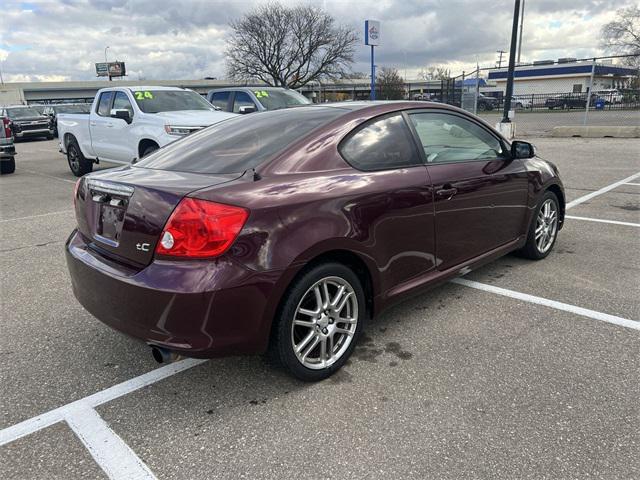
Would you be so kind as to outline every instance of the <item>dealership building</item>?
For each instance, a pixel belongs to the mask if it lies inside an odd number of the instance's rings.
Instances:
[[[625,88],[629,86],[633,77],[638,75],[638,70],[631,67],[588,61],[577,61],[573,59],[560,59],[556,61],[538,61],[531,65],[515,67],[514,76],[514,95],[561,93],[579,93],[586,92],[590,84],[592,73],[594,80],[594,91]],[[491,70],[487,77],[488,83],[496,86],[490,90],[506,91],[507,68]]]

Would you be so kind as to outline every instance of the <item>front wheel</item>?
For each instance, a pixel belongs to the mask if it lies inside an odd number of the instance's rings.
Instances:
[[[357,276],[350,268],[338,263],[325,263],[315,267],[305,273],[291,285],[283,299],[274,338],[274,352],[277,359],[291,374],[304,381],[318,381],[326,378],[342,367],[352,353],[363,326],[365,315],[365,302],[363,289]]]
[[[527,258],[537,260],[542,259],[549,255],[555,244],[557,237],[560,211],[557,197],[552,191],[547,191],[542,198],[534,214],[529,230],[526,244],[520,251],[521,255]]]

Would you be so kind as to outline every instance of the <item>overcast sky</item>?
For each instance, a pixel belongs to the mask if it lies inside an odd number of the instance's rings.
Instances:
[[[191,1],[184,0],[71,0],[26,2],[2,0],[0,19],[0,67],[5,81],[87,80],[95,79],[95,62],[104,61],[104,48],[108,46],[108,61],[121,60],[126,62],[130,79],[200,79],[206,76],[225,78],[224,51],[228,22],[254,7],[260,0]],[[377,65],[397,67],[407,78],[414,78],[419,70],[427,66],[448,65],[455,74],[474,68],[477,58],[481,66],[493,66],[497,57],[496,50],[508,50],[514,0],[300,0],[331,12],[337,21],[362,31],[365,18],[381,20],[381,45],[377,50]],[[634,0],[526,0],[522,61],[568,57],[587,57],[603,53],[598,47],[600,27],[612,19],[617,8],[637,4]],[[366,46],[358,46],[354,71],[368,71],[368,54]]]

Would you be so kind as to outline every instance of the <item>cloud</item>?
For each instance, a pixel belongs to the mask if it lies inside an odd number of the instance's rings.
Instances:
[[[202,0],[178,2],[174,0],[71,0],[28,2],[4,0],[0,34],[0,61],[5,81],[61,79],[66,80],[90,80],[95,78],[94,62],[103,61],[106,46],[109,60],[124,60],[131,79],[195,79],[210,76],[225,77],[224,52],[228,23],[265,0]],[[382,44],[377,50],[377,65],[396,67],[411,77],[427,65],[446,65],[456,73],[474,68],[476,60],[486,67],[494,64],[497,50],[508,50],[514,0],[497,0],[488,3],[478,0],[300,0],[331,12],[338,22],[362,31],[365,17],[382,21]],[[524,60],[547,58],[598,55],[598,33],[601,26],[612,18],[616,9],[633,4],[632,0],[537,0],[526,4],[523,50]],[[355,71],[368,71],[369,51],[363,44],[356,49]]]

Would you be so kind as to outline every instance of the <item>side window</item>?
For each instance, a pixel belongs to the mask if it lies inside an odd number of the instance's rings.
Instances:
[[[360,170],[372,171],[407,167],[421,164],[411,133],[401,114],[394,115],[375,120],[358,129],[340,145],[340,152],[351,165]]]
[[[121,109],[128,110],[131,117],[134,115],[134,111],[130,101],[125,93],[120,91],[116,92],[113,104],[113,109]]]
[[[225,91],[227,92],[217,92],[212,95],[211,103],[215,106],[225,111],[227,110],[228,101],[231,92]]]
[[[103,92],[100,97],[97,109],[97,114],[104,117],[110,117],[110,106],[113,92]]]
[[[499,140],[482,127],[466,119],[454,115],[439,113],[414,113],[409,116],[421,142],[425,153],[427,163],[462,162],[476,160],[494,160],[503,157],[502,145]]]
[[[238,113],[241,106],[246,106],[255,107],[257,108],[255,104],[251,98],[249,94],[243,91],[237,91],[235,95],[233,110],[234,113]]]

